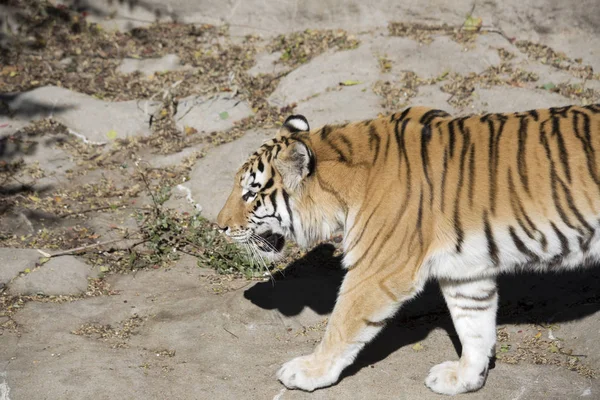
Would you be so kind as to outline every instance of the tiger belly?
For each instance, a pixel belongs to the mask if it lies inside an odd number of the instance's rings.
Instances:
[[[466,232],[460,252],[454,243],[433,251],[424,261],[422,274],[440,279],[467,280],[496,276],[500,273],[525,271],[546,272],[568,270],[586,266],[600,260],[600,226],[594,225],[595,232],[585,235],[565,225],[537,223],[538,231],[530,237],[520,230],[510,226],[494,226],[487,232]]]

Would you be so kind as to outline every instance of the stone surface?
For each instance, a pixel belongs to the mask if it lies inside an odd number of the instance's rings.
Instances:
[[[146,111],[144,102],[131,101],[121,102],[107,102],[99,100],[87,95],[71,91],[60,87],[47,86],[35,89],[31,91],[18,94],[12,94],[0,93],[0,101],[6,102],[15,120],[20,121],[28,121],[51,117],[64,124],[69,128],[93,142],[105,142],[109,140],[107,136],[109,131],[114,130],[119,138],[150,134],[149,123],[149,116],[153,111],[155,103],[149,103]]]
[[[251,115],[252,111],[246,102],[234,97],[232,98],[231,93],[221,93],[208,97],[192,96],[180,100],[175,118],[178,127],[182,130],[186,127],[191,127],[201,132],[210,132],[222,130],[226,130],[234,126],[234,122]]]
[[[248,157],[263,143],[275,135],[273,131],[271,135],[267,135],[263,132],[249,131],[241,138],[233,142],[222,145],[211,151],[208,155],[197,162],[190,174],[190,181],[179,185],[190,190],[191,199],[201,207],[203,216],[214,221],[231,190],[235,174]],[[186,198],[188,194],[187,191],[174,191],[171,198],[165,205],[182,211],[195,212],[194,208]]]
[[[28,121],[22,121],[11,119],[7,116],[0,113],[0,138],[11,135],[28,124]]]
[[[126,74],[132,73],[138,71],[145,75],[151,75],[156,72],[171,71],[183,69],[186,67],[181,64],[179,56],[173,54],[168,54],[163,57],[154,59],[145,59],[125,58],[117,70],[119,73]]]
[[[537,38],[560,33],[564,39],[575,38],[583,32],[600,33],[600,4],[595,0],[585,0],[574,2],[518,0],[494,1],[477,3],[474,8],[471,0],[457,0],[450,3],[444,0],[427,0],[416,2],[400,2],[392,0],[383,0],[373,3],[356,0],[341,2],[334,0],[306,0],[300,3],[294,0],[268,1],[203,0],[201,6],[193,0],[149,0],[142,2],[127,1],[117,2],[106,0],[59,0],[68,3],[75,3],[82,9],[87,9],[93,18],[108,29],[130,29],[136,26],[152,24],[158,14],[162,20],[169,21],[174,19],[190,23],[229,23],[234,34],[259,33],[265,35],[302,30],[309,28],[343,28],[359,32],[365,30],[386,26],[389,21],[413,21],[429,23],[446,23],[453,26],[460,26],[469,12],[482,17],[485,24],[504,30],[510,36],[527,33]]]
[[[40,267],[36,269],[32,269],[30,273],[21,276],[15,279],[11,284],[9,290],[10,293],[24,295],[42,293],[46,295],[76,295],[84,293],[88,286],[88,277],[93,277],[97,276],[97,272],[91,267],[73,256],[62,256],[51,259]]]
[[[318,128],[326,124],[338,123],[364,119],[376,118],[379,113],[384,111],[380,105],[381,99],[371,91],[369,83],[362,83],[354,86],[342,87],[334,87],[334,90],[319,93],[305,101],[299,103],[296,109],[297,113],[307,116],[311,128]]]
[[[314,95],[332,89],[339,88],[340,82],[349,81],[357,81],[367,84],[374,82],[377,78],[377,59],[373,57],[368,46],[360,46],[356,49],[336,52],[330,51],[318,56],[310,62],[299,67],[282,79],[277,88],[269,98],[269,102],[274,105],[280,106],[305,100]]]
[[[250,75],[255,76],[262,74],[271,74],[276,75],[282,73],[288,69],[282,64],[274,63],[280,59],[282,53],[280,52],[269,53],[269,52],[258,53],[255,60],[255,65],[247,71]]]
[[[534,108],[558,107],[573,104],[572,100],[551,92],[541,89],[529,90],[521,88],[501,86],[503,87],[495,87],[488,89],[477,89],[475,95],[477,100],[472,108],[474,112],[508,112],[523,111]],[[505,101],[510,98],[509,102]]]
[[[435,37],[431,44],[421,44],[409,38],[399,37],[391,37],[379,38],[367,45],[371,47],[373,54],[386,57],[392,61],[393,71],[413,71],[423,78],[430,78],[439,76],[445,73],[456,72],[463,74],[474,73],[480,73],[487,68],[500,63],[500,59],[496,50],[483,47],[476,51],[465,51],[465,47],[446,36]]]
[[[414,98],[410,99],[410,104],[415,106],[420,105],[443,110],[453,115],[457,115],[462,114],[447,102],[451,95],[440,90],[439,85],[428,85],[419,87],[417,95]]]
[[[0,248],[0,284],[7,284],[21,272],[28,268],[33,269],[36,263],[42,255],[37,251],[33,249]]]

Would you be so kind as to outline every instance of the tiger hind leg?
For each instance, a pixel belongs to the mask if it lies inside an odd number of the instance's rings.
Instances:
[[[440,286],[451,314],[454,325],[462,345],[462,353],[459,361],[447,361],[432,367],[424,383],[432,390],[440,394],[453,395],[478,390],[484,385],[487,375],[490,359],[495,355],[496,329],[496,315],[498,300],[498,296],[495,278],[487,278],[471,281],[456,281],[444,280],[440,281]]]

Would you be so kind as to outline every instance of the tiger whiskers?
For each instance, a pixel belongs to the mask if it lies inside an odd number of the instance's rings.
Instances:
[[[261,270],[266,270],[269,275],[271,275],[265,262],[263,258],[259,253],[256,248],[256,244],[250,240],[244,242],[240,242],[247,254],[250,258],[253,264],[258,265]]]
[[[249,238],[247,242],[248,249],[252,251],[254,257],[259,264],[267,273],[270,277],[270,279],[274,281],[274,278],[270,270],[267,265],[267,261],[269,265],[271,260],[267,260],[267,259],[259,249],[259,244],[263,244],[269,248],[273,251],[277,251],[274,247],[263,238],[253,233],[252,233]]]
[[[254,233],[251,233],[250,235],[250,239],[253,239],[259,242],[264,245],[268,248],[273,252],[277,253],[277,252],[276,248],[262,237]]]

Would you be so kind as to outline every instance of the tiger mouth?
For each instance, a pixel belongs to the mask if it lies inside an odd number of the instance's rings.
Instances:
[[[260,250],[266,252],[281,252],[284,246],[285,242],[284,236],[280,234],[269,231],[257,235],[263,239],[263,241],[258,241],[257,245]]]

